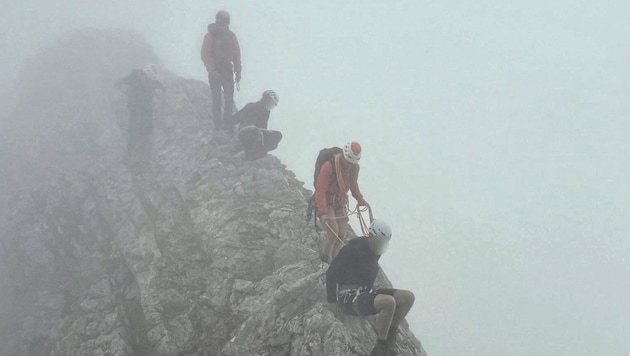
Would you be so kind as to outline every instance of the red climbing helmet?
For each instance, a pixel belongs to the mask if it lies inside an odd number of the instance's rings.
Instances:
[[[354,141],[347,143],[343,148],[343,155],[345,159],[349,162],[354,164],[358,164],[361,158],[362,149],[360,144],[355,141]]]

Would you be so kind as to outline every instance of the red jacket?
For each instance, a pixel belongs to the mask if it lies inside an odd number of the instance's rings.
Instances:
[[[208,72],[212,72],[219,66],[228,64],[233,67],[234,72],[241,73],[242,69],[241,58],[241,49],[236,35],[228,29],[225,29],[213,23],[208,25],[208,31],[204,38],[204,39],[201,51],[201,58]],[[217,48],[213,48],[213,36],[218,36],[218,34],[224,34],[230,42],[226,46],[228,47]],[[223,58],[228,63],[216,63],[216,55],[227,58]]]
[[[363,196],[358,185],[358,176],[360,168],[358,164],[348,169],[342,169],[341,179],[343,187],[339,187],[338,179],[333,174],[333,167],[330,161],[323,163],[316,182],[315,193],[315,202],[318,212],[323,215],[328,213],[328,206],[332,206],[345,205],[348,201],[347,193],[351,190],[353,197],[357,200],[362,200]],[[340,154],[336,154],[335,161],[343,159]],[[337,175],[341,172],[335,171]]]

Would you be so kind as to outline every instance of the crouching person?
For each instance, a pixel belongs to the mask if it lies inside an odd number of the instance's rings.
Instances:
[[[262,95],[261,99],[257,102],[249,103],[233,116],[230,124],[233,126],[238,126],[238,138],[248,160],[255,160],[265,157],[267,153],[277,148],[279,143],[282,139],[282,134],[278,131],[268,130],[268,124],[271,110],[277,106],[278,102],[278,96],[273,90],[267,90]]]
[[[370,225],[368,238],[357,238],[350,241],[333,260],[326,273],[327,298],[330,303],[339,303],[340,307],[348,312],[359,316],[378,315],[376,325],[378,340],[371,354],[373,356],[397,356],[396,345],[396,335],[400,324],[408,313],[413,305],[415,298],[412,292],[406,290],[392,289],[374,289],[374,284],[379,268],[378,261],[388,246],[392,234],[389,225],[377,219]]]

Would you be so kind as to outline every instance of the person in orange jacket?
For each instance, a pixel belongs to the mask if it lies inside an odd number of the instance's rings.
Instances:
[[[213,119],[216,130],[222,130],[227,129],[226,124],[230,119],[233,112],[234,92],[234,83],[240,82],[242,69],[240,45],[236,36],[229,28],[230,22],[230,14],[226,11],[219,11],[216,15],[216,22],[208,25],[208,31],[204,38],[201,53],[201,58],[206,68],[209,78],[209,83],[212,92],[213,108]],[[221,95],[223,89],[224,105],[223,116],[221,108]]]
[[[322,251],[322,258],[329,262],[333,260],[345,242],[345,235],[348,223],[348,190],[361,206],[368,206],[358,186],[359,165],[362,149],[358,142],[350,142],[344,146],[342,153],[334,155],[332,159],[323,164],[317,177],[314,196],[315,204],[321,220],[326,228],[327,238]]]

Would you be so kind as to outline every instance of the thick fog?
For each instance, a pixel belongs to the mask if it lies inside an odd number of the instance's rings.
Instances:
[[[165,67],[180,75],[207,80],[199,55],[203,35],[217,10],[226,9],[232,13],[232,29],[239,37],[243,52],[243,89],[235,95],[238,106],[257,99],[264,89],[275,89],[281,102],[272,115],[270,126],[285,133],[277,155],[310,186],[313,162],[319,149],[357,139],[364,147],[360,184],[377,217],[392,222],[395,235],[389,253],[380,261],[395,285],[413,290],[418,300],[408,320],[430,355],[626,355],[628,348],[630,280],[630,119],[630,45],[628,41],[630,5],[627,1],[355,1],[133,1],[4,1],[0,17],[2,63],[0,89],[7,99],[22,63],[68,30],[87,27],[132,29],[145,37],[155,48]]]

